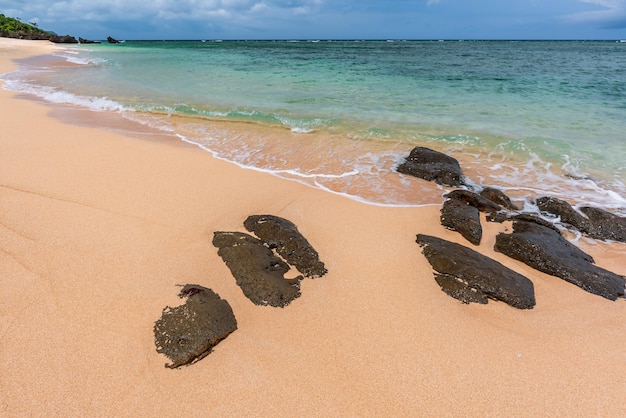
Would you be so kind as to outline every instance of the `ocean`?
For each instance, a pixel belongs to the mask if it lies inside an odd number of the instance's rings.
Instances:
[[[600,206],[626,216],[626,44],[612,41],[326,41],[128,41],[123,43],[68,46],[47,59],[23,60],[16,72],[1,75],[5,89],[31,94],[52,103],[114,114],[197,146],[219,158],[371,204],[395,206],[438,205],[447,189],[394,171],[415,145],[440,150],[458,159],[471,185],[477,189],[486,186],[498,187],[529,208],[534,198],[549,195],[567,200],[574,205]]]

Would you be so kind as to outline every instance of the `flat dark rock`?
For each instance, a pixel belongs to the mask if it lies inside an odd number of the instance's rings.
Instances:
[[[581,210],[589,219],[592,225],[592,230],[587,233],[594,238],[626,242],[626,218],[618,216],[603,209],[591,207],[582,207]]]
[[[591,227],[591,222],[585,217],[573,208],[568,202],[552,197],[542,197],[535,200],[535,202],[540,210],[560,217],[561,222],[568,224],[582,232],[589,230]]]
[[[468,204],[464,201],[453,199],[449,199],[444,202],[441,211],[440,221],[442,225],[450,229],[458,232],[466,239],[474,245],[479,245],[482,237],[482,229],[479,210],[475,207]]]
[[[453,199],[464,202],[469,205],[473,206],[480,211],[489,213],[501,211],[502,207],[498,204],[491,200],[479,194],[466,190],[455,190],[448,193],[444,196],[448,199]]]
[[[509,197],[502,191],[498,189],[491,187],[485,187],[480,193],[480,195],[489,200],[497,204],[506,209],[511,210],[518,210],[518,208],[514,205]]]
[[[474,302],[486,303],[487,299],[500,300],[518,309],[531,309],[535,306],[534,286],[530,280],[492,259],[464,246],[431,236],[421,234],[417,236],[417,242],[423,249],[423,254],[437,273],[435,277],[444,292],[466,303]]]
[[[500,233],[496,238],[495,250],[507,255],[545,273],[561,278],[580,287],[589,292],[613,300],[624,296],[626,281],[623,277],[594,265],[593,258],[563,238],[559,232],[536,223],[519,221],[513,223],[514,232],[510,234]]]
[[[513,216],[508,220],[515,221],[522,221],[527,222],[534,223],[539,225],[550,229],[560,234],[559,228],[552,223],[542,218],[538,215],[534,213],[521,213]]]
[[[479,194],[466,190],[455,190],[446,194],[440,217],[442,225],[452,230],[459,232],[462,236],[475,245],[479,245],[482,237],[482,229],[479,212],[486,212],[492,220],[498,215],[507,216],[502,207],[498,204]]]
[[[208,355],[217,344],[237,329],[237,323],[231,307],[226,300],[222,299],[210,289],[197,285],[188,284],[183,287],[179,295],[182,298],[187,298],[185,304],[175,307],[166,307],[163,311],[162,317],[154,323],[155,342],[158,353],[164,353],[173,363],[165,365],[169,368],[176,368],[194,363]]]
[[[570,225],[591,238],[626,242],[626,218],[621,217],[599,208],[589,207],[582,207],[580,213],[567,202],[553,197],[543,197],[536,200],[536,204],[540,210],[559,216],[562,222]]]
[[[475,288],[473,288],[467,285],[461,280],[454,275],[437,273],[435,276],[435,280],[443,291],[450,296],[462,302],[467,304],[471,303],[486,304],[488,303],[488,298],[487,294]]]
[[[327,271],[317,252],[299,231],[295,224],[283,218],[272,215],[251,215],[244,221],[244,225],[247,230],[253,233],[269,246],[269,248],[273,249],[291,265],[306,277],[314,278],[323,276]]]
[[[228,266],[245,296],[258,305],[268,305],[276,307],[285,307],[292,301],[300,296],[300,282],[302,276],[292,279],[285,279],[284,275],[290,268],[288,264],[278,257],[260,240],[250,235],[239,232],[214,232],[213,245],[219,249],[218,254]]]
[[[397,169],[398,172],[424,179],[428,181],[433,181],[441,185],[456,187],[464,185],[463,176],[460,165],[456,159],[443,153],[424,147],[415,147],[410,153],[403,163]]]
[[[507,221],[524,221],[538,224],[551,229],[555,231],[560,233],[558,228],[552,223],[540,217],[538,214],[534,213],[524,212],[520,213],[514,212],[499,212],[497,213],[491,213],[486,215],[487,221],[492,222],[496,222],[501,223]]]

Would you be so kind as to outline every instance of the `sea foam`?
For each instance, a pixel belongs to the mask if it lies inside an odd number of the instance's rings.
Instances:
[[[93,97],[76,95],[62,90],[51,87],[33,84],[20,80],[13,80],[0,75],[0,79],[4,80],[3,88],[7,90],[29,94],[33,95],[51,103],[72,105],[82,107],[96,111],[114,111],[119,112],[132,111],[133,109],[123,105],[116,101],[103,97]]]

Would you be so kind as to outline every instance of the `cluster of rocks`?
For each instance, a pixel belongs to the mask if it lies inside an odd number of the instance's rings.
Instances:
[[[443,226],[458,232],[473,245],[479,245],[482,238],[481,212],[485,212],[489,221],[501,222],[508,220],[513,221],[513,233],[501,233],[496,236],[495,250],[545,273],[565,280],[591,293],[613,300],[624,296],[626,284],[625,277],[595,266],[593,258],[565,239],[555,225],[534,213],[521,212],[502,191],[489,187],[477,193],[470,190],[457,160],[445,154],[424,147],[416,147],[398,168],[399,172],[448,186],[466,188],[453,191],[445,195],[440,219]],[[488,299],[501,300],[517,308],[532,308],[535,303],[533,286],[530,281],[489,258],[466,247],[433,237],[418,234],[417,243],[421,245],[423,253],[436,272],[435,279],[444,292],[464,302],[486,303]],[[542,213],[553,217],[566,227],[575,229],[591,238],[626,242],[626,219],[599,208],[583,207],[580,213],[566,202],[552,197],[540,197],[534,202]]]
[[[463,187],[445,195],[440,219],[443,226],[458,232],[473,245],[479,245],[482,238],[481,212],[486,213],[486,220],[494,222],[512,221],[513,232],[497,234],[494,250],[550,275],[561,278],[589,292],[611,300],[624,297],[626,284],[625,277],[596,266],[592,257],[564,238],[556,226],[537,214],[520,211],[502,191],[489,187],[474,193],[466,182],[459,163],[452,157],[427,148],[416,147],[398,168],[399,172],[454,187]],[[216,231],[212,242],[246,297],[256,305],[284,307],[300,296],[300,282],[305,278],[322,277],[327,271],[317,252],[291,221],[272,215],[251,215],[242,223],[249,233]],[[536,304],[533,281],[498,262],[468,247],[433,236],[418,234],[416,241],[422,248],[422,252],[435,271],[434,278],[445,293],[465,303],[486,303],[490,300],[497,300],[519,309],[532,309]],[[165,367],[175,368],[194,363],[210,353],[213,347],[237,329],[237,322],[229,303],[207,287],[187,284],[178,295],[187,301],[179,307],[166,307],[154,326],[155,341],[157,352],[165,354],[172,362]],[[579,212],[566,202],[552,197],[542,197],[535,200],[538,209],[563,224],[593,238],[626,242],[626,219],[598,208],[584,207]],[[296,278],[284,278],[292,266],[300,273]]]
[[[87,39],[80,37],[79,36],[78,40],[80,44],[97,44],[101,43],[100,41],[96,41]]]
[[[7,36],[13,38],[27,40],[47,40],[54,43],[76,44],[80,42],[74,37],[70,35],[58,35],[50,33],[38,32],[18,32],[20,33],[4,34]]]
[[[30,40],[46,40],[54,43],[67,44],[98,44],[101,42],[87,39],[80,37],[77,40],[74,36],[68,35],[57,35],[52,33],[40,32],[20,32],[18,33],[8,33],[4,34],[0,33],[0,36],[4,36],[17,39]]]
[[[214,232],[213,245],[219,249],[218,254],[228,266],[245,296],[258,305],[268,305],[276,307],[284,307],[300,296],[300,281],[305,277],[313,278],[320,277],[327,272],[316,251],[291,221],[272,215],[252,215],[245,220],[244,226],[248,231],[254,233],[258,238],[242,232]],[[287,279],[283,276],[290,270],[290,264],[302,274],[292,279]]]
[[[300,296],[300,282],[304,277],[315,278],[323,276],[327,271],[317,252],[299,231],[295,224],[283,218],[271,215],[252,215],[245,220],[244,227],[258,237],[240,232],[214,232],[213,245],[218,248],[218,253],[230,270],[245,296],[257,305],[284,307]],[[173,362],[165,367],[174,368],[194,363],[209,354],[214,346],[237,329],[237,322],[229,304],[210,289],[197,285],[185,285],[179,296],[187,299],[185,304],[174,308],[166,307],[161,317],[154,325],[155,342],[158,352],[166,355]],[[283,276],[290,270],[291,265],[302,274],[292,279],[287,279]]]

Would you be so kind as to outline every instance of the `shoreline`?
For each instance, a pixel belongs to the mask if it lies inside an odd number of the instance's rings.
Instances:
[[[152,133],[156,129],[202,148],[219,157],[240,165],[343,194],[354,196],[356,200],[391,206],[419,206],[423,204],[440,204],[444,190],[422,182],[415,182],[395,174],[394,169],[416,144],[431,147],[447,153],[460,161],[466,176],[479,186],[497,186],[518,201],[532,202],[536,198],[549,195],[570,201],[574,205],[600,206],[624,215],[626,210],[620,168],[612,170],[613,165],[603,161],[604,172],[592,164],[579,163],[581,153],[588,155],[586,145],[573,146],[578,152],[561,152],[549,149],[562,145],[541,144],[541,139],[522,137],[508,138],[500,133],[461,128],[467,121],[456,127],[421,125],[408,129],[408,125],[372,122],[383,130],[370,137],[367,125],[359,126],[358,119],[341,121],[335,126],[321,126],[306,133],[293,127],[307,125],[307,118],[290,119],[289,114],[248,110],[230,106],[223,107],[207,103],[207,107],[183,104],[193,99],[183,95],[179,104],[150,98],[150,93],[135,93],[147,100],[145,106],[110,84],[106,90],[92,88],[79,80],[102,76],[104,80],[114,80],[116,75],[94,63],[106,61],[117,62],[116,52],[92,55],[84,50],[71,47],[52,58],[26,59],[21,62],[27,65],[60,66],[50,80],[38,77],[36,70],[30,82],[27,68],[22,76],[8,77],[11,88],[41,97],[55,108],[91,108],[100,111],[67,118],[71,123],[84,125],[87,120],[105,119],[103,125],[123,125],[129,122],[112,122],[116,113],[143,126],[134,125],[138,134]],[[57,89],[48,87],[60,82],[62,86],[71,80],[79,88]],[[309,121],[326,120],[322,113]],[[611,155],[618,155],[621,147],[615,147]],[[165,85],[163,94],[169,91]]]
[[[487,305],[464,305],[444,294],[434,280],[432,270],[415,241],[416,233],[428,234],[467,245],[458,233],[444,229],[439,223],[439,207],[384,207],[368,205],[261,172],[243,169],[200,150],[168,141],[141,140],[112,130],[68,124],[53,116],[56,110],[0,89],[0,108],[6,120],[0,140],[0,362],[2,362],[0,416],[105,414],[111,416],[157,416],[211,413],[217,416],[470,416],[599,416],[625,415],[623,379],[618,371],[623,363],[625,300],[607,301],[556,278],[540,273],[493,250],[495,236],[509,225],[483,222],[485,240],[475,249],[528,277],[535,285],[537,306],[525,312],[491,300]],[[302,281],[302,296],[283,309],[253,305],[243,294],[210,241],[215,231],[244,231],[242,223],[249,215],[266,213],[281,216],[294,222],[319,253],[329,272],[325,277]],[[181,305],[177,285],[194,283],[211,288],[231,304],[239,327],[200,362],[174,371],[163,367],[167,359],[156,352],[152,327],[165,307]],[[594,257],[597,265],[624,275],[625,244],[590,243],[582,239],[579,246]],[[32,40],[8,44],[0,38],[0,72],[10,71],[12,59],[48,50],[53,45],[31,47]]]

